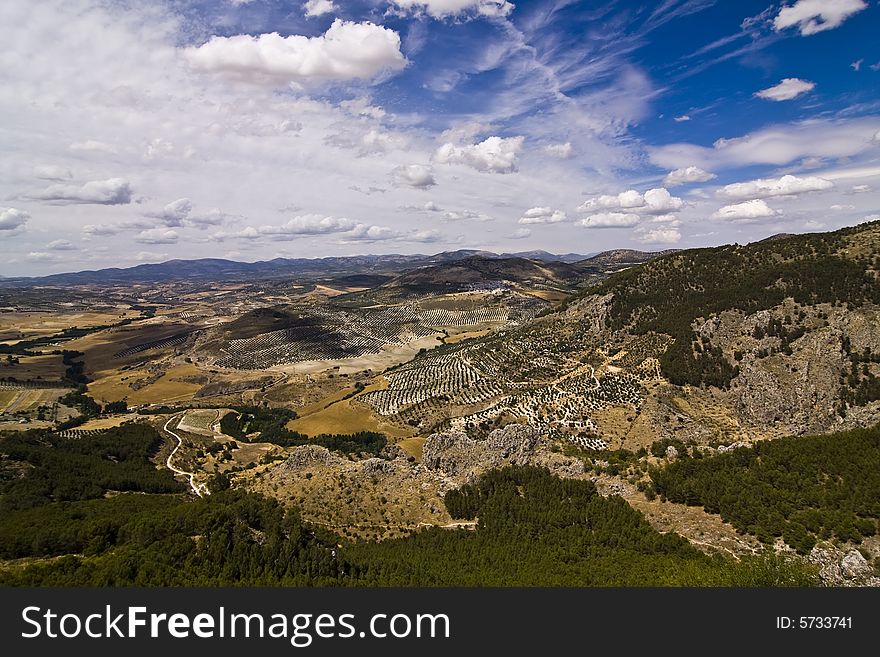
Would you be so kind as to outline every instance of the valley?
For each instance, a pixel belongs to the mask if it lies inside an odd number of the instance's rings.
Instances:
[[[266,497],[311,525],[338,536],[367,562],[375,556],[363,542],[420,541],[426,527],[454,534],[473,531],[476,521],[452,514],[450,495],[505,468],[540,467],[556,478],[587,483],[603,498],[620,498],[659,534],[682,535],[695,550],[737,561],[767,552],[811,563],[821,557],[827,583],[877,584],[874,567],[880,557],[876,505],[857,507],[858,522],[844,531],[798,516],[796,523],[733,519],[679,482],[674,490],[663,475],[760,449],[768,442],[860,430],[880,423],[880,223],[838,231],[707,249],[650,253],[618,251],[567,261],[456,251],[419,259],[359,258],[331,262],[205,263],[52,276],[32,281],[4,280],[0,286],[0,429],[8,442],[18,435],[46,435],[64,441],[100,439],[132,426],[146,425],[162,439],[153,464],[202,498],[230,489]],[[866,564],[855,577],[841,575],[839,564],[855,555]],[[865,447],[866,463],[880,466],[880,453]],[[862,471],[821,476],[865,477]],[[800,529],[811,522],[808,540]]]

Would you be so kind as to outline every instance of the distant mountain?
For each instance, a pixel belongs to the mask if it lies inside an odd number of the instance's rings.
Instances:
[[[295,259],[281,258],[251,263],[221,259],[173,260],[156,264],[143,264],[128,268],[114,268],[57,274],[42,277],[6,279],[3,283],[51,285],[76,285],[142,283],[158,283],[176,280],[196,280],[231,281],[276,278],[292,276],[304,276],[325,277],[379,273],[396,273],[415,266],[425,266],[470,257],[483,252],[468,250],[439,253],[431,256],[421,254],[409,255],[392,254],[318,258],[314,259],[300,258]]]
[[[517,257],[546,262],[557,262],[572,263],[588,259],[590,255],[572,253],[564,254],[554,254],[541,250],[530,251],[511,253],[504,253],[498,256],[504,258]]]
[[[39,277],[3,277],[3,285],[27,286],[32,285],[83,285],[152,284],[178,280],[201,281],[233,281],[290,277],[295,276],[321,278],[374,275],[396,275],[408,270],[476,258],[487,260],[509,260],[513,258],[550,263],[573,263],[585,258],[579,254],[554,255],[544,251],[533,251],[520,254],[497,254],[489,251],[463,249],[430,255],[421,254],[405,255],[399,254],[309,258],[279,258],[251,263],[212,258],[189,260],[176,259],[160,263],[143,264],[128,268],[113,268],[56,274]]]

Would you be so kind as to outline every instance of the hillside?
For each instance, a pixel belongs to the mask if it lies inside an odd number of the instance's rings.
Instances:
[[[547,285],[569,285],[574,283],[582,276],[582,270],[576,265],[571,265],[560,262],[545,262],[518,257],[504,258],[490,258],[474,256],[462,260],[408,271],[386,283],[383,287],[396,288],[405,288],[427,292],[465,290],[472,287],[508,283]]]

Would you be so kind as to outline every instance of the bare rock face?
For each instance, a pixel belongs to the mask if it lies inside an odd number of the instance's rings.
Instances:
[[[850,550],[840,562],[840,569],[843,576],[849,579],[858,579],[873,576],[873,569],[861,553],[856,550]]]
[[[281,467],[288,470],[297,470],[318,465],[335,465],[343,462],[344,460],[330,452],[327,448],[316,445],[303,445],[293,450]]]
[[[822,546],[816,545],[807,557],[808,561],[820,567],[819,575],[825,585],[832,586],[867,586],[876,587],[880,586],[880,577],[876,576],[872,567],[858,550],[852,549],[846,552],[826,545]]]
[[[470,479],[481,472],[492,468],[510,464],[524,464],[530,461],[539,438],[535,429],[527,425],[510,425],[494,431],[483,441],[473,440],[462,432],[433,434],[426,439],[423,447],[422,464],[430,470],[438,470],[451,477]]]

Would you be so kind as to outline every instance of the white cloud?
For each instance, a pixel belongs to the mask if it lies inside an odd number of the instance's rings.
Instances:
[[[168,254],[163,252],[139,251],[135,256],[134,260],[141,262],[158,262],[167,259]]]
[[[637,239],[641,242],[647,244],[677,244],[681,239],[681,233],[677,226],[671,225],[661,225],[653,227],[645,227],[637,232]]]
[[[640,216],[636,214],[615,212],[608,212],[594,214],[579,220],[578,225],[588,228],[610,228],[631,227],[637,225],[640,221]]]
[[[62,239],[52,241],[47,245],[49,249],[59,251],[66,251],[77,250],[77,247],[69,241]]]
[[[428,189],[436,184],[432,168],[428,166],[416,164],[410,165],[403,165],[395,167],[391,173],[392,182],[397,186],[407,186],[422,189]]]
[[[642,194],[635,190],[628,190],[615,195],[603,195],[587,201],[577,208],[579,212],[586,212],[600,210],[628,210],[642,214],[660,214],[679,211],[683,206],[682,199],[671,195],[666,188],[656,188],[649,190]]]
[[[189,217],[193,206],[191,200],[187,198],[180,198],[168,204],[160,211],[156,213],[149,213],[148,216],[154,217],[162,220],[166,225],[175,227],[183,225],[183,221]]]
[[[284,224],[277,226],[263,226],[256,230],[261,235],[284,237],[285,236],[297,237],[307,235],[316,235],[351,231],[358,227],[359,223],[347,218],[339,218],[314,214],[308,214],[294,217]]]
[[[863,64],[864,60],[864,58],[851,62],[850,66],[854,71],[859,72],[862,64]]]
[[[780,102],[794,99],[798,96],[808,92],[815,88],[815,83],[797,78],[786,78],[776,85],[757,92],[754,95],[760,98]]]
[[[464,210],[452,210],[443,212],[443,218],[448,221],[474,220],[483,222],[492,220],[492,217],[476,211],[466,209]]]
[[[356,225],[353,229],[346,234],[346,239],[356,241],[381,241],[393,239],[400,237],[400,233],[389,227],[369,225],[361,223]]]
[[[368,22],[358,23],[336,19],[324,35],[313,37],[294,35],[283,37],[277,33],[267,33],[254,36],[245,34],[228,37],[214,36],[204,45],[185,49],[185,56],[194,68],[209,72],[223,73],[250,80],[255,76],[277,82],[305,83],[315,81],[365,79],[372,78],[384,71],[396,71],[405,67],[406,60],[400,51],[400,36],[392,30]]]
[[[179,238],[177,232],[171,229],[163,228],[155,228],[142,231],[135,236],[135,241],[146,244],[173,244],[177,242]]]
[[[531,229],[527,228],[519,228],[512,233],[506,236],[509,239],[524,239],[530,237],[532,233]]]
[[[69,168],[53,165],[42,165],[34,168],[33,175],[37,178],[52,181],[60,181],[72,178],[72,173]]]
[[[757,220],[776,216],[781,214],[781,212],[770,208],[764,200],[754,199],[745,202],[722,207],[712,215],[713,219],[729,220],[735,222],[746,223]]]
[[[520,136],[507,138],[492,136],[479,143],[461,146],[448,142],[441,146],[434,155],[434,160],[443,164],[464,164],[482,172],[499,173],[510,173],[517,170],[517,155],[522,149],[524,137]]]
[[[33,251],[28,253],[26,257],[29,261],[40,262],[53,262],[58,260],[58,255],[46,252]]]
[[[478,15],[490,17],[503,17],[509,15],[516,6],[506,0],[389,0],[395,5],[403,10],[422,11],[434,18],[443,18],[465,14]]]
[[[868,117],[863,119],[845,120],[810,120],[797,123],[773,126],[736,138],[717,140],[710,148],[687,143],[677,143],[648,149],[651,162],[657,166],[669,169],[691,166],[697,166],[709,171],[733,167],[761,164],[781,166],[804,158],[815,157],[833,159],[856,156],[873,147],[871,139],[880,126],[880,118]]]
[[[119,205],[131,203],[132,197],[132,190],[129,182],[122,178],[113,178],[105,180],[91,181],[81,185],[58,184],[49,186],[43,191],[28,195],[29,198],[63,204],[86,204]]]
[[[563,143],[546,145],[544,149],[546,153],[552,156],[564,159],[570,158],[573,154],[573,150],[571,142],[567,142]]]
[[[799,177],[792,175],[786,175],[777,179],[759,179],[751,181],[727,185],[716,192],[719,197],[731,199],[755,199],[798,195],[803,193],[829,190],[835,186],[831,181],[818,177]]]
[[[0,211],[0,231],[10,231],[18,229],[25,225],[30,217],[30,213],[14,208],[2,208]]]
[[[317,17],[328,13],[335,12],[337,9],[332,0],[308,0],[303,6],[304,15],[308,17]]]
[[[781,8],[773,23],[775,31],[779,31],[792,27],[798,27],[801,35],[806,36],[839,27],[847,18],[867,8],[867,3],[862,0],[799,0],[790,6],[785,6]]]
[[[560,210],[556,210],[549,207],[533,207],[525,212],[522,217],[518,220],[518,224],[553,224],[562,222],[566,220],[566,213]]]
[[[673,118],[674,122],[686,122],[691,120],[690,116],[686,114],[679,116]]]
[[[426,230],[416,231],[406,236],[407,241],[410,241],[422,243],[434,243],[442,241],[445,239],[444,235],[439,231],[435,229],[428,229]]]
[[[81,142],[75,142],[70,144],[70,150],[81,152],[94,152],[112,154],[117,152],[117,150],[113,145],[103,142],[95,140],[89,140]]]
[[[86,224],[83,228],[83,234],[90,237],[93,236],[110,236],[118,234],[123,230],[120,226],[113,224]]]
[[[716,178],[717,176],[698,167],[693,166],[676,169],[667,174],[663,182],[666,187],[673,187],[691,183],[706,182]]]
[[[852,211],[856,210],[856,206],[849,204],[834,204],[830,206],[830,210],[837,212],[843,212]]]

